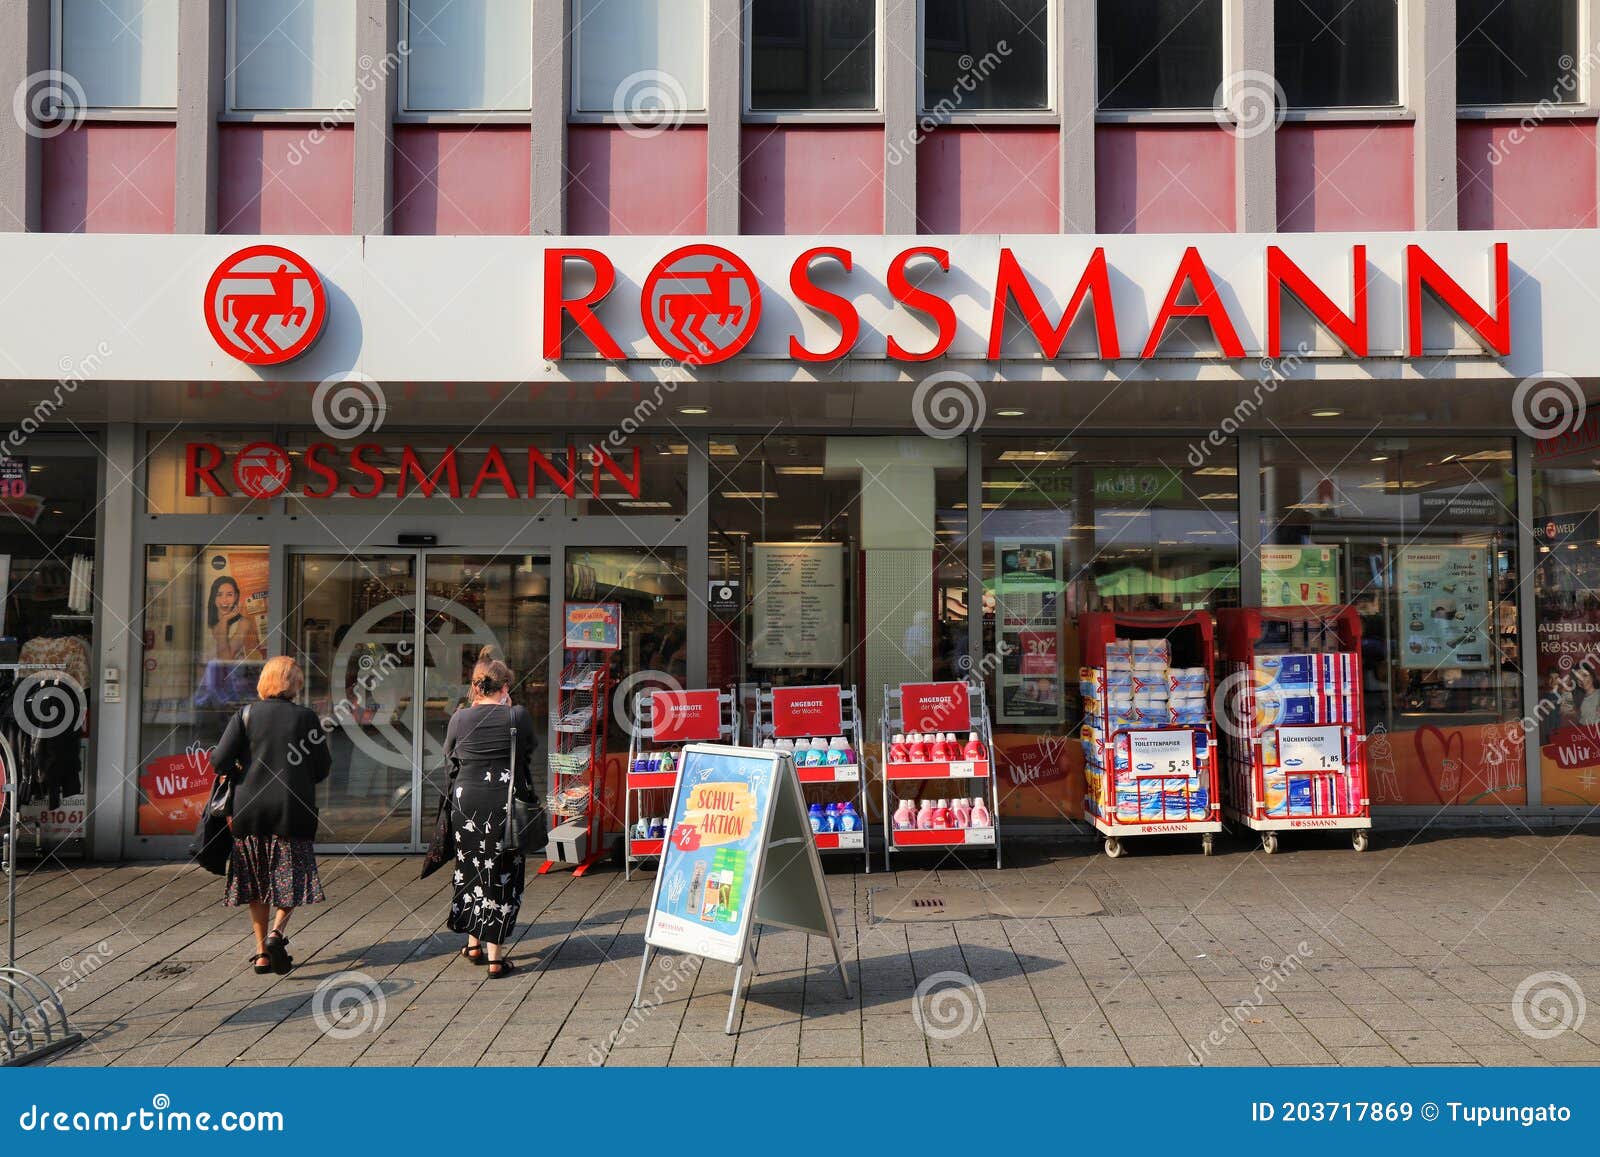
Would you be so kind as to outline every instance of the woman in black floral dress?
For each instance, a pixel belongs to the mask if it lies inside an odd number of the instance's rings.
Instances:
[[[477,662],[471,680],[471,704],[456,711],[449,721],[444,748],[451,770],[451,815],[456,848],[453,895],[448,925],[452,931],[466,934],[469,940],[462,954],[474,964],[487,964],[493,980],[509,975],[515,968],[502,947],[510,940],[520,907],[525,878],[525,857],[505,851],[508,787],[514,774],[518,797],[533,806],[530,757],[536,742],[533,719],[525,708],[510,704],[511,672],[504,663],[493,659]],[[511,734],[517,732],[513,768]]]

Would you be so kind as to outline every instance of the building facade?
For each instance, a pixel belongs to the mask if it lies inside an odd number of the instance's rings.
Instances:
[[[0,14],[0,248],[0,405],[9,635],[23,663],[82,648],[82,792],[50,791],[32,813],[42,837],[106,859],[179,853],[205,789],[198,762],[268,654],[293,653],[309,671],[308,701],[338,721],[324,814],[327,846],[406,850],[422,841],[445,724],[483,645],[505,653],[536,716],[549,715],[568,601],[620,603],[619,717],[633,688],[841,682],[858,686],[872,734],[886,684],[966,676],[983,685],[1001,749],[1007,814],[1058,828],[1081,815],[1076,617],[1087,611],[1352,604],[1360,614],[1372,801],[1382,814],[1547,823],[1599,804],[1600,426],[1586,414],[1600,360],[1589,337],[1596,287],[1598,5],[1586,0],[673,0],[17,0]]]

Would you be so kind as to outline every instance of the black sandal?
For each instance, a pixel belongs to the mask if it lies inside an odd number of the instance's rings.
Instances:
[[[488,965],[488,975],[490,979],[501,979],[509,976],[516,972],[516,967],[510,959],[504,958],[500,960],[490,961]]]
[[[488,963],[485,950],[481,945],[468,946],[462,949],[460,955],[476,966],[482,966]]]
[[[280,930],[273,930],[268,935],[265,942],[266,954],[271,960],[271,971],[279,975],[287,974],[293,966],[293,957],[286,951],[289,940]]]
[[[264,975],[272,972],[273,968],[269,954],[265,952],[250,955],[246,960],[251,964],[256,975]],[[262,965],[263,960],[268,962]]]

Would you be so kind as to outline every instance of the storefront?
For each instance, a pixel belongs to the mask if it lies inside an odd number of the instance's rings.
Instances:
[[[294,238],[244,249],[222,237],[0,237],[8,266],[33,269],[30,294],[0,317],[11,474],[27,480],[6,511],[16,638],[86,638],[88,850],[110,858],[179,855],[204,795],[203,752],[271,654],[294,654],[308,669],[307,701],[338,722],[323,815],[329,848],[415,849],[441,779],[442,735],[480,650],[496,648],[518,673],[518,700],[548,717],[566,601],[620,602],[624,635],[611,672],[618,687],[733,686],[747,702],[760,684],[838,682],[860,686],[868,735],[875,734],[885,685],[962,676],[982,683],[995,727],[1007,814],[1057,832],[1082,813],[1076,618],[1086,612],[1350,603],[1359,611],[1374,804],[1380,814],[1539,819],[1600,803],[1600,697],[1594,690],[1600,438],[1580,386],[1600,375],[1587,333],[1583,271],[1600,256],[1593,233],[1424,234],[1175,237],[657,238]],[[43,589],[81,553],[92,560],[92,608]]]

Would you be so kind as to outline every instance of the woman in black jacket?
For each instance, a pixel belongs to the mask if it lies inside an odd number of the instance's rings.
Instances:
[[[330,774],[330,752],[316,713],[294,702],[303,687],[304,674],[292,658],[282,656],[266,661],[257,684],[258,699],[234,715],[210,758],[215,774],[234,781],[230,827],[235,840],[226,882],[225,904],[233,906],[249,905],[256,944],[254,972],[286,974],[294,963],[287,951],[286,927],[295,907],[325,900],[313,851],[318,822],[315,788]]]
[[[533,806],[530,757],[536,741],[533,719],[526,708],[510,704],[511,670],[501,661],[481,658],[472,672],[470,705],[458,709],[449,720],[443,749],[451,769],[451,813],[456,849],[453,895],[448,927],[469,937],[462,954],[473,964],[488,964],[491,980],[511,975],[515,965],[503,954],[519,913],[525,878],[525,857],[504,850],[508,821],[508,791],[514,775],[517,797]],[[517,735],[513,762],[511,732]]]

